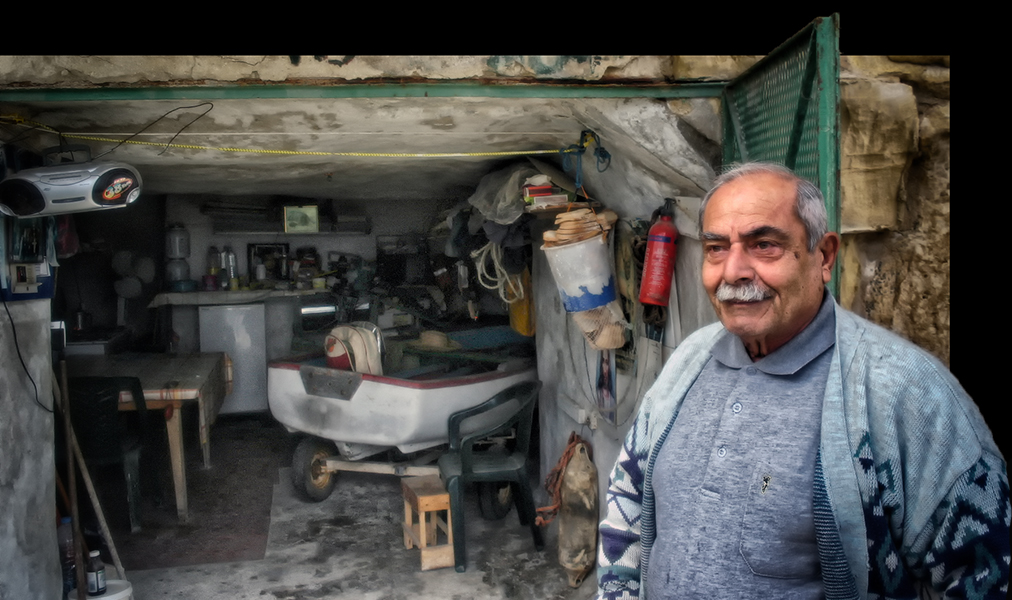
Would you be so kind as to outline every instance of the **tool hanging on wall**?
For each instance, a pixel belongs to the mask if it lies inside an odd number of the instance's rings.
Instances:
[[[559,514],[559,563],[566,570],[570,587],[578,587],[592,571],[596,563],[597,533],[599,515],[597,471],[593,462],[591,446],[575,432],[571,432],[567,446],[557,464],[546,479],[545,486],[551,497],[552,505],[537,509],[538,514],[536,522],[539,526],[546,526]]]
[[[563,161],[563,169],[568,172],[574,168],[569,154],[576,154],[575,177],[575,183],[576,193],[585,197],[589,198],[582,186],[582,156],[593,141],[597,146],[593,153],[596,158],[596,165],[598,172],[604,172],[610,165],[611,155],[601,144],[600,139],[593,130],[582,130],[579,142],[560,151]]]
[[[459,260],[455,264],[457,268],[457,285],[462,297],[466,302],[468,310],[469,316],[472,320],[477,320],[479,316],[478,309],[478,298],[476,292],[470,285],[470,272],[468,266],[463,260]]]

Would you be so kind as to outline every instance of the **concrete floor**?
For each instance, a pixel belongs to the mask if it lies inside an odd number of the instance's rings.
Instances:
[[[545,529],[546,548],[536,552],[529,528],[520,526],[514,509],[501,521],[486,521],[479,515],[476,495],[472,493],[466,507],[468,571],[458,574],[452,567],[421,572],[419,550],[405,548],[402,535],[403,505],[400,482],[396,476],[341,472],[333,494],[321,503],[307,502],[295,494],[290,476],[289,458],[272,427],[249,421],[222,421],[212,431],[212,469],[200,471],[197,452],[188,452],[188,473],[192,500],[190,524],[160,523],[157,514],[146,513],[145,532],[135,535],[123,534],[120,553],[140,554],[138,548],[146,539],[152,550],[167,554],[205,530],[203,545],[220,546],[219,558],[242,555],[258,558],[126,571],[137,600],[190,598],[203,600],[352,598],[364,600],[501,600],[581,600],[593,598],[596,590],[593,579],[573,590],[557,560],[557,522]],[[240,530],[253,527],[253,508],[241,507],[243,518],[228,531],[209,517],[224,512],[223,505],[204,504],[214,496],[233,496],[232,506],[256,487],[250,480],[244,486],[229,478],[245,464],[253,470],[259,462],[272,471],[269,479],[247,471],[248,479],[264,480],[265,491],[273,484],[265,552],[239,552],[243,542],[252,547],[264,539]],[[546,505],[547,494],[539,488],[536,503]],[[184,546],[191,555],[205,555],[192,545]],[[151,564],[166,564],[156,556],[144,558]],[[106,566],[111,578],[114,571],[111,564]],[[245,451],[245,460],[236,459]]]
[[[266,555],[260,560],[134,571],[127,574],[138,599],[189,598],[208,600],[230,600],[267,597],[276,599],[351,598],[366,600],[436,599],[441,600],[517,599],[562,600],[592,598],[594,594],[593,580],[574,590],[568,587],[565,571],[558,566],[554,527],[550,527],[545,551],[536,552],[529,529],[520,526],[514,510],[503,521],[491,522],[480,519],[475,502],[468,505],[467,528],[468,571],[461,574],[450,568],[421,572],[418,551],[405,549],[400,527],[404,512],[397,477],[361,474],[345,474],[332,497],[316,505],[296,498],[285,467],[275,485]]]

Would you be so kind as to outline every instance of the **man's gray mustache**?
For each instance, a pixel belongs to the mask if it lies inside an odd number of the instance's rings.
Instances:
[[[737,285],[729,284],[725,282],[721,282],[716,290],[715,295],[716,299],[721,302],[755,302],[771,298],[772,294],[771,290],[761,283],[755,280],[749,282]]]

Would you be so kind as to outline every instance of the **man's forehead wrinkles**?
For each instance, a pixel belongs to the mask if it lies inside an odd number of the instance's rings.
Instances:
[[[738,236],[743,239],[751,239],[759,237],[772,237],[780,239],[789,239],[790,235],[786,230],[770,225],[762,225],[741,233]],[[728,241],[731,236],[711,231],[705,231],[701,234],[701,238],[706,241]]]
[[[770,225],[762,225],[741,233],[741,238],[770,237],[775,237],[783,239],[786,239],[790,237],[788,232],[780,228]]]

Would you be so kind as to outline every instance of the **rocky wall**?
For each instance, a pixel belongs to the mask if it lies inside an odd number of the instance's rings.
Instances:
[[[950,359],[949,136],[949,57],[869,56],[845,56],[841,58],[841,218],[843,238],[841,302],[850,309],[908,338],[948,364]]]

